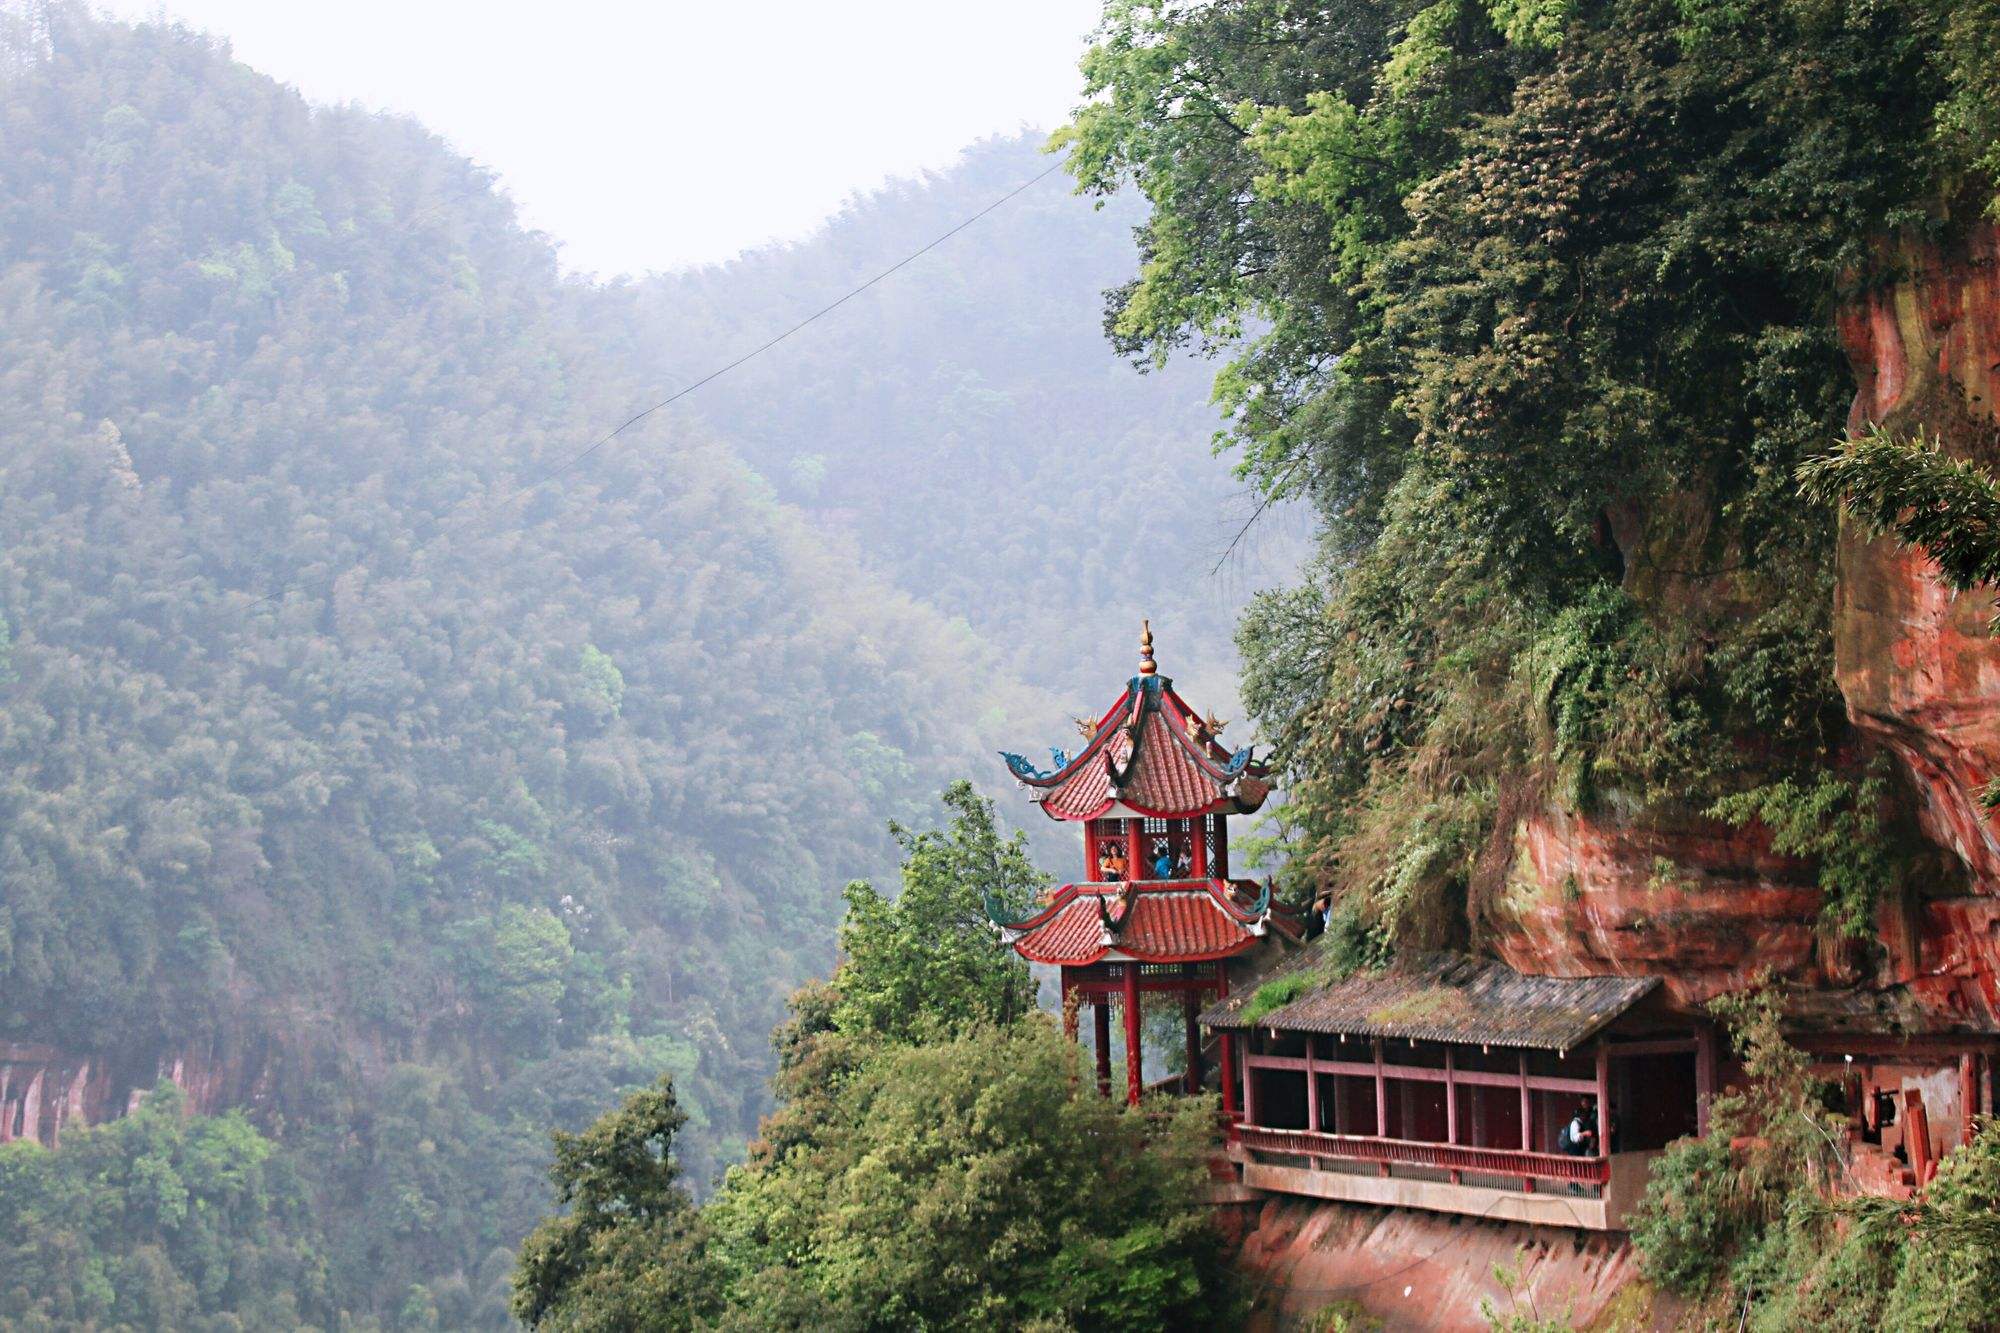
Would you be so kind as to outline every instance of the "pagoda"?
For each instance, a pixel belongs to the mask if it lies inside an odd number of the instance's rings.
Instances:
[[[1073,755],[1053,749],[1053,771],[1042,771],[1018,754],[1002,753],[1009,768],[1049,818],[1083,825],[1084,880],[1055,889],[1031,917],[1012,921],[989,899],[987,913],[1021,958],[1060,969],[1065,1031],[1075,1040],[1081,1006],[1092,1006],[1098,1087],[1110,1095],[1111,1006],[1123,1010],[1127,1099],[1136,1105],[1142,1093],[1140,995],[1179,996],[1187,1043],[1186,1091],[1199,1091],[1205,1076],[1198,1018],[1205,999],[1228,996],[1230,962],[1277,941],[1302,938],[1301,914],[1273,902],[1270,884],[1231,879],[1227,820],[1257,811],[1271,793],[1266,770],[1247,747],[1231,752],[1218,739],[1226,724],[1196,712],[1157,671],[1149,622],[1142,622],[1140,666],[1114,703],[1094,721],[1077,719],[1086,744]],[[1220,1086],[1229,1111],[1236,1085],[1230,1044],[1221,1044]]]

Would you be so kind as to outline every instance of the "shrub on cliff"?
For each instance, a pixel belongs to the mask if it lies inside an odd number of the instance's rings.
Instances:
[[[131,1115],[98,1128],[73,1130],[55,1152],[30,1139],[0,1145],[0,1327],[15,1328],[299,1327],[335,1323],[317,1225],[309,1215],[306,1191],[271,1143],[238,1112],[212,1117],[189,1117],[181,1089],[162,1082]]]
[[[1672,1291],[1692,1295],[1703,1291],[1746,1254],[1753,1265],[1769,1257],[1760,1248],[1796,1204],[1815,1197],[1837,1165],[1834,1146],[1839,1125],[1823,1111],[1820,1082],[1811,1076],[1809,1059],[1782,1039],[1779,992],[1767,984],[1747,993],[1718,999],[1710,1007],[1729,1024],[1746,1073],[1744,1089],[1714,1098],[1707,1135],[1673,1143],[1654,1165],[1645,1194],[1631,1220],[1631,1234],[1649,1278]]]

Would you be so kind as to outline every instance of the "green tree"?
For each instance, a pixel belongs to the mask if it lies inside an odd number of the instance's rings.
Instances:
[[[1933,440],[1900,440],[1878,431],[1800,466],[1803,493],[1822,504],[1845,503],[1874,534],[1893,533],[1899,540],[1922,548],[1935,561],[1946,583],[1959,592],[2000,582],[2000,489],[1990,475],[1975,465],[1946,456]]]
[[[329,1300],[324,1261],[302,1183],[266,1138],[239,1111],[216,1117],[189,1116],[181,1090],[166,1082],[148,1093],[132,1115],[101,1127],[75,1130],[55,1152],[31,1141],[0,1145],[0,1290],[8,1303],[0,1321],[11,1327],[198,1327],[209,1323],[288,1327],[331,1322],[337,1308]]]
[[[687,1118],[675,1101],[670,1078],[663,1077],[582,1132],[554,1135],[555,1161],[549,1171],[565,1214],[541,1222],[524,1242],[514,1281],[514,1312],[532,1327],[577,1330],[665,1330],[694,1328],[718,1305],[714,1274],[705,1261],[701,1220],[680,1180],[672,1145]]]
[[[866,882],[853,882],[843,891],[847,909],[838,937],[844,958],[831,983],[839,998],[830,1016],[833,1024],[849,1034],[878,1034],[901,1040],[920,1034],[959,1031],[981,1022],[1007,1023],[1033,1009],[1036,987],[1026,963],[998,941],[985,907],[989,900],[1010,912],[1023,912],[1048,881],[1031,863],[1022,834],[1003,837],[996,826],[992,801],[978,795],[967,781],[948,786],[941,797],[952,818],[944,830],[913,831],[896,824],[890,829],[903,854],[900,895],[891,902]]]

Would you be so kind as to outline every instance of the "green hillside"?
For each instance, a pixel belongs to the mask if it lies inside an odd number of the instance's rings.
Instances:
[[[0,1040],[42,1043],[115,1069],[114,1103],[179,1059],[209,1106],[245,1105],[247,1135],[223,1140],[275,1173],[240,1225],[293,1227],[292,1278],[190,1257],[172,1218],[75,1204],[83,1153],[4,1149],[0,1294],[22,1318],[130,1320],[145,1301],[184,1325],[285,1289],[304,1319],[451,1326],[500,1318],[493,1258],[540,1215],[548,1127],[581,1124],[666,1069],[692,1122],[677,1149],[698,1187],[738,1153],[768,1103],[769,1034],[792,987],[829,967],[844,882],[894,867],[886,818],[922,819],[949,777],[988,772],[994,742],[1030,743],[1120,678],[1147,602],[1172,603],[1194,559],[1150,560],[1118,509],[1136,474],[1180,522],[1231,483],[1207,450],[1198,374],[1146,381],[1097,342],[1094,285],[1127,234],[1055,181],[714,393],[651,419],[572,468],[564,460],[670,388],[934,234],[1043,159],[1028,141],[982,146],[959,171],[873,196],[808,244],[693,275],[598,287],[562,278],[548,242],[524,232],[490,178],[413,122],[308,104],[185,30],[105,24],[62,5],[0,18],[0,814]],[[1218,642],[1234,607],[1211,602],[1198,630]],[[101,1158],[140,1138],[78,1134]],[[1063,507],[1060,476],[1090,476]]]

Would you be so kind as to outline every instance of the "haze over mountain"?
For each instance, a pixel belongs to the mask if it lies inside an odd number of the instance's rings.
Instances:
[[[1153,614],[1167,668],[1221,683],[1234,607],[1256,576],[1204,577],[1232,531],[1199,370],[1138,376],[1101,343],[1096,292],[1115,276],[1132,214],[1094,211],[1051,179],[768,356],[524,493],[614,423],[907,253],[1046,163],[1030,142],[980,144],[955,171],[872,195],[808,243],[643,286],[571,282],[483,175],[411,121],[311,106],[183,29],[105,23],[61,4],[0,23],[0,942],[7,1115],[79,1148],[13,1159],[0,1203],[0,1285],[14,1314],[57,1321],[333,1323],[342,1311],[416,1328],[499,1322],[504,1255],[541,1211],[547,1127],[582,1123],[666,1067],[695,1121],[680,1150],[700,1180],[737,1152],[767,1103],[768,1033],[792,987],[829,966],[842,882],[892,866],[886,818],[921,819],[951,776],[991,777],[993,745],[1059,742],[1062,714],[1102,705],[1130,664],[1139,614]],[[143,1117],[95,1130],[167,1074],[206,1112],[245,1107],[248,1121]],[[173,1174],[181,1213],[137,1202],[158,1170]]]

